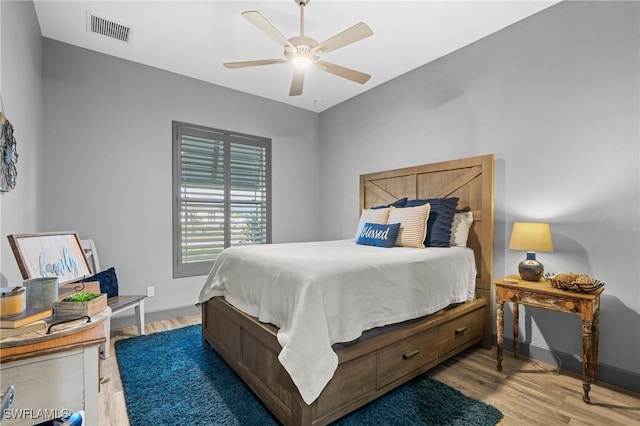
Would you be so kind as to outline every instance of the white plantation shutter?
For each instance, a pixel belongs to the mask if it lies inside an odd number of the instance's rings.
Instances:
[[[230,142],[230,169],[229,173],[230,181],[230,233],[231,245],[267,243],[268,228],[266,219],[267,215],[267,181],[266,148],[247,143]]]
[[[225,248],[234,245],[271,243],[270,214],[270,140],[182,123],[173,122],[174,146],[174,277],[180,277],[207,274],[219,253]]]

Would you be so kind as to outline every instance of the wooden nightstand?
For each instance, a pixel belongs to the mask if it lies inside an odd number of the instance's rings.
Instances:
[[[497,370],[502,371],[504,322],[504,302],[513,302],[513,321],[514,357],[518,358],[518,326],[519,304],[579,315],[582,321],[583,359],[583,402],[590,403],[589,394],[591,383],[597,381],[600,296],[604,289],[603,288],[591,293],[582,293],[562,290],[554,288],[545,280],[534,282],[521,280],[518,275],[511,275],[495,281],[497,309]]]

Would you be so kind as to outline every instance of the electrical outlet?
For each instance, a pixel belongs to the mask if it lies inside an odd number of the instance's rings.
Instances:
[[[155,294],[155,288],[154,286],[151,286],[147,287],[147,296],[149,297],[153,297]]]

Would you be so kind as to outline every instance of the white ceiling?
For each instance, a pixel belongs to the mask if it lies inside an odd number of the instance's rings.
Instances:
[[[314,68],[307,70],[302,96],[292,97],[288,95],[293,71],[291,63],[239,69],[227,69],[221,64],[229,62],[283,57],[283,49],[240,14],[244,11],[258,10],[287,38],[299,35],[299,8],[294,0],[232,1],[78,1],[36,0],[34,4],[43,36],[66,43],[161,69],[317,112],[322,111],[510,25],[554,4],[558,0],[448,1],[419,0],[409,1],[366,1],[312,0],[305,9],[305,34],[321,42],[361,21],[367,23],[375,35],[322,56],[323,60],[371,74],[373,78],[361,85]],[[87,32],[86,12],[134,28],[130,43]]]

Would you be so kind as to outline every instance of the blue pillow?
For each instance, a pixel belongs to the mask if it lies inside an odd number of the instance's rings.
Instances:
[[[388,224],[382,224],[366,223],[356,242],[358,244],[389,248],[394,246],[400,229],[400,223]]]
[[[372,207],[370,208],[373,209],[378,209],[385,208],[393,206],[393,207],[400,208],[404,207],[408,200],[409,199],[405,197],[405,198],[398,199],[398,200],[392,203],[387,205],[383,205]]]
[[[449,247],[450,243],[451,229],[456,208],[459,198],[457,197],[452,197],[448,198],[437,198],[417,200],[408,200],[405,207],[413,207],[429,203],[431,207],[427,223],[427,232],[424,243],[426,247]]]
[[[92,276],[84,279],[84,281],[99,281],[100,287],[100,293],[107,293],[107,298],[118,296],[118,283],[115,268],[112,267],[108,269]]]

